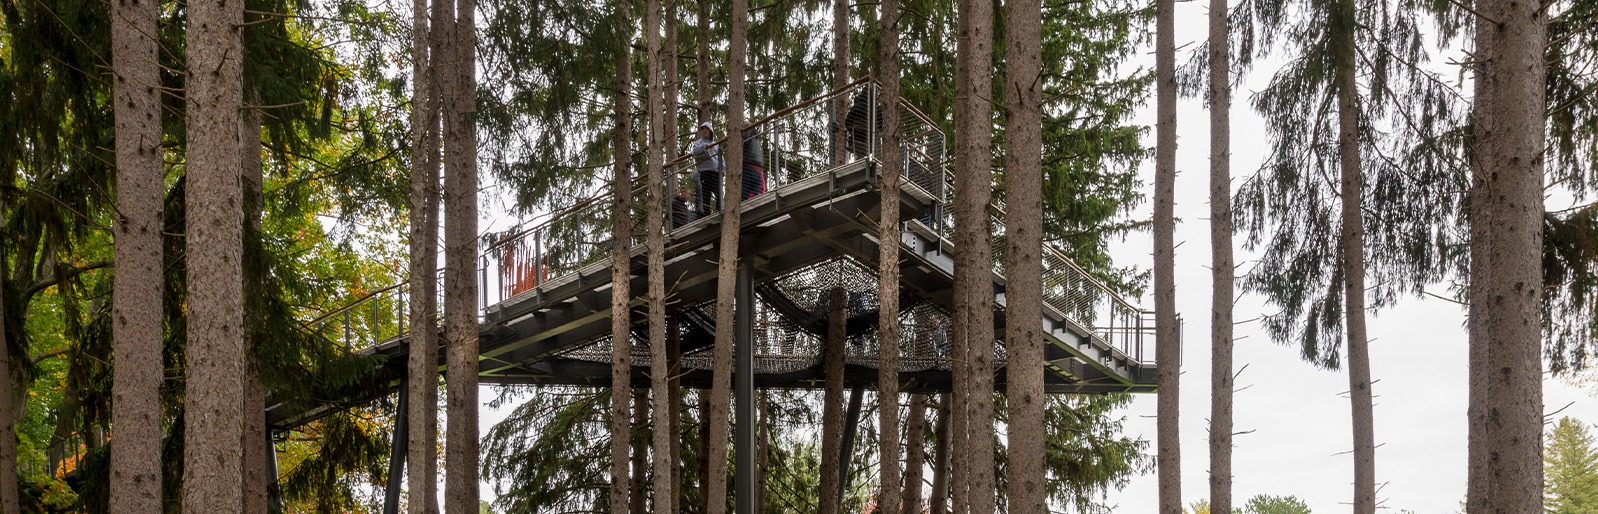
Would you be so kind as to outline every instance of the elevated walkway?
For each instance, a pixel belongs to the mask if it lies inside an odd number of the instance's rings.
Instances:
[[[875,147],[877,124],[868,118],[864,130],[850,133],[850,162],[831,167],[826,135],[828,113],[873,90],[859,80],[853,87],[808,101],[757,122],[771,190],[742,202],[740,252],[752,285],[754,381],[758,388],[820,388],[831,290],[845,290],[847,318],[845,381],[855,387],[872,387],[877,377],[877,229],[881,196]],[[480,379],[483,383],[606,386],[610,385],[611,309],[609,196],[600,196],[530,229],[486,237],[480,267]],[[902,220],[900,324],[900,379],[906,391],[948,391],[951,381],[947,336],[953,304],[953,262],[949,220],[941,207],[950,199],[942,135],[923,115],[903,105],[904,185],[898,195]],[[1045,249],[1044,281],[1046,299],[1040,323],[1046,333],[1046,390],[1053,393],[1152,392],[1156,367],[1144,343],[1152,340],[1152,313],[1135,308],[1053,249]],[[721,220],[718,213],[670,230],[664,276],[669,290],[668,316],[685,387],[708,387]],[[267,410],[269,427],[289,428],[393,392],[405,374],[408,346],[402,315],[384,324],[377,312],[404,313],[404,286],[397,286],[326,322],[343,326],[317,329],[370,343],[351,351],[377,357],[378,383],[355,386],[313,406],[272,403]],[[643,302],[639,297],[631,309],[634,387],[648,387],[649,371]],[[991,272],[996,304],[996,385],[1002,389],[1006,372],[1003,344],[1006,281],[1001,264]],[[635,237],[631,251],[634,296],[647,290],[646,259],[641,237]],[[1002,231],[1002,213],[996,208],[995,230]],[[692,167],[687,163],[675,163],[674,175]],[[992,240],[1002,250],[1001,233]]]

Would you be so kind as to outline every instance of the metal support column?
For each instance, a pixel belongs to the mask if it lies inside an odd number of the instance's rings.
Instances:
[[[754,456],[755,452],[754,427],[756,417],[754,409],[754,374],[753,313],[754,299],[750,260],[740,259],[736,277],[735,356],[734,385],[736,401],[735,465],[735,505],[737,514],[754,514]]]
[[[264,463],[266,467],[268,513],[282,513],[282,492],[280,483],[277,456],[272,428],[267,427],[265,441],[266,453]]]
[[[398,398],[389,466],[383,510],[383,514],[398,514],[400,495],[403,483],[403,477],[408,451],[408,378],[402,377],[399,385]]]
[[[843,499],[849,487],[849,482],[853,449],[860,417],[864,390],[862,386],[858,384],[852,387],[844,425],[840,451],[840,464],[839,471],[840,475],[838,497]]]

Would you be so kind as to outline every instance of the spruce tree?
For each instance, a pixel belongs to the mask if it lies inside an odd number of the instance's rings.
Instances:
[[[632,184],[631,180],[632,76],[631,30],[623,30],[629,35],[616,43],[623,48],[616,58],[613,107],[613,156],[611,190],[612,197],[611,298],[611,402],[610,406],[611,464],[610,512],[616,513],[629,512],[629,481],[630,419],[627,403],[631,399],[631,302]],[[626,2],[618,4],[618,25],[632,27],[630,11]],[[639,497],[630,508],[636,512],[644,508]],[[644,484],[638,483],[631,486],[642,491]]]
[[[1547,445],[1542,459],[1547,481],[1544,488],[1545,512],[1552,514],[1572,514],[1598,511],[1598,452],[1594,438],[1586,424],[1569,417],[1563,417],[1554,426],[1547,436]]]

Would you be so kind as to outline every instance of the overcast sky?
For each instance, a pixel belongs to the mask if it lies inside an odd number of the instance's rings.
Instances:
[[[1369,335],[1375,398],[1376,475],[1378,505],[1396,513],[1406,509],[1425,514],[1457,513],[1465,496],[1468,374],[1464,306],[1430,298],[1408,300],[1370,317]],[[1241,368],[1234,405],[1236,431],[1233,456],[1234,506],[1257,494],[1296,495],[1318,513],[1347,512],[1352,498],[1352,440],[1347,375],[1342,371],[1321,371],[1300,360],[1297,349],[1272,343],[1257,322],[1236,326],[1235,368]],[[1182,482],[1184,505],[1208,496],[1208,433],[1210,372],[1209,321],[1211,291],[1208,207],[1209,115],[1199,99],[1181,99],[1178,108],[1178,181],[1176,189],[1177,307],[1183,317],[1184,369],[1181,385]],[[1232,131],[1234,185],[1254,171],[1267,149],[1265,128],[1246,101],[1249,94],[1264,86],[1275,66],[1260,66],[1234,95]],[[1545,410],[1589,422],[1598,420],[1598,407],[1589,391],[1557,379],[1545,380]],[[1157,513],[1157,478],[1150,472],[1109,497],[1117,513]],[[1191,49],[1207,37],[1207,6],[1199,2],[1177,2],[1177,48]],[[1126,410],[1128,435],[1148,439],[1154,452],[1156,396],[1143,394]],[[1152,269],[1151,240],[1145,233],[1114,246],[1118,262]],[[1235,320],[1249,320],[1273,310],[1256,297],[1244,296],[1237,305]],[[1254,255],[1239,248],[1235,256],[1241,273],[1251,267]],[[1152,201],[1153,160],[1142,169]],[[1154,124],[1152,98],[1140,121]],[[1152,308],[1152,296],[1144,295],[1143,308]],[[1152,210],[1151,202],[1141,207],[1142,217]],[[1145,144],[1154,146],[1152,129]],[[1448,295],[1442,286],[1432,290]]]

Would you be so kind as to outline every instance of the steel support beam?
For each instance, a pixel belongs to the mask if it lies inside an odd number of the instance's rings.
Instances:
[[[403,482],[403,477],[408,451],[408,378],[402,376],[399,382],[398,398],[395,420],[395,427],[392,433],[391,454],[389,465],[383,510],[383,514],[398,514],[400,494]]]
[[[839,471],[840,475],[838,497],[843,498],[848,490],[853,450],[860,418],[864,389],[862,385],[856,384],[851,390],[846,416],[840,451],[840,464]]]
[[[748,259],[740,259],[736,277],[735,356],[736,425],[735,444],[736,461],[735,472],[736,513],[741,514],[754,514],[754,455],[755,451],[754,428],[756,417],[754,409],[754,372],[753,315],[754,299],[751,263]]]

